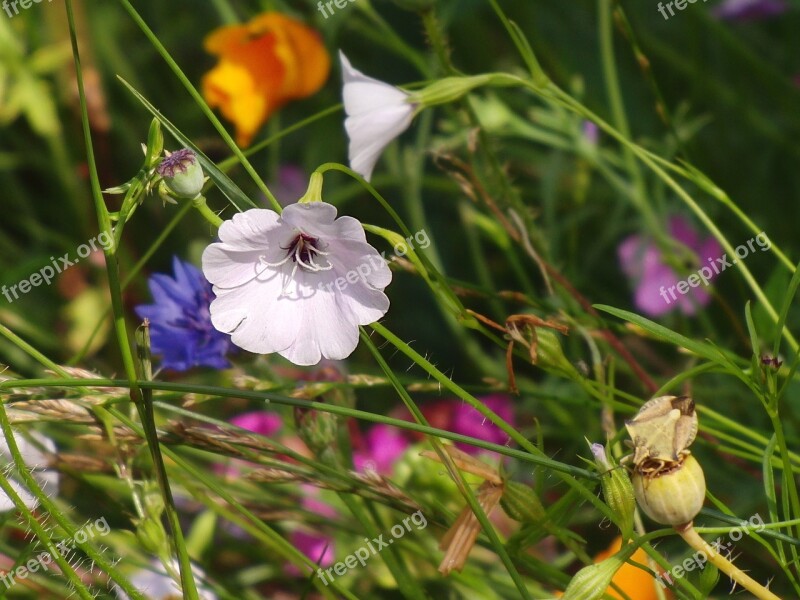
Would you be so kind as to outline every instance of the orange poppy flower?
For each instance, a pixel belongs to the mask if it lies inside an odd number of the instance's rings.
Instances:
[[[320,89],[327,79],[330,68],[330,58],[317,32],[298,21],[275,12],[266,12],[243,25],[225,26],[217,29],[207,36],[204,42],[205,50],[219,57],[219,63],[202,78],[202,94],[211,108],[219,108],[223,116],[235,125],[237,143],[241,146],[248,146],[259,129],[272,113],[290,100],[308,97]]]
[[[628,597],[637,600],[658,600],[656,588],[659,584],[652,575],[626,561],[615,573],[612,580]],[[595,565],[618,552],[621,548],[621,539],[618,535],[612,542],[607,549],[597,554],[594,558]],[[646,552],[640,548],[633,553],[630,560],[643,565],[648,565],[648,558]],[[605,592],[610,596],[618,599],[622,598],[610,585]],[[664,590],[666,598],[672,597],[668,590]]]

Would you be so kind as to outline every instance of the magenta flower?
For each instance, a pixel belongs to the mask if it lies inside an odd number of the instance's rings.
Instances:
[[[333,538],[318,532],[312,532],[296,529],[290,535],[291,542],[297,549],[322,568],[330,567],[335,561],[335,547]],[[319,490],[310,484],[304,484],[300,486],[303,494],[301,504],[304,509],[320,517],[334,521],[339,517],[337,511],[318,497]],[[286,562],[285,569],[288,574],[295,576],[301,576],[301,572],[296,566]]]
[[[240,414],[230,419],[230,423],[236,426],[258,434],[264,436],[270,436],[282,428],[282,421],[280,416],[274,412],[266,411],[253,411]]]
[[[384,424],[377,424],[368,431],[364,436],[362,447],[353,453],[353,459],[356,470],[362,472],[368,470],[374,471],[382,475],[390,475],[397,460],[411,444],[398,429]]]
[[[694,261],[686,266],[686,272],[679,276],[667,262],[655,242],[639,234],[630,235],[618,246],[618,256],[622,270],[635,286],[634,303],[638,310],[648,315],[658,317],[679,308],[685,315],[694,315],[698,308],[708,304],[711,296],[704,288],[719,272],[717,259],[723,256],[721,245],[712,237],[700,239],[696,231],[686,219],[680,216],[674,216],[669,219],[668,234],[696,256]]]
[[[282,428],[282,421],[280,416],[274,412],[258,410],[242,413],[230,419],[229,422],[233,425],[263,436],[271,436],[277,432]],[[222,477],[226,477],[232,479],[239,477],[243,467],[249,463],[239,459],[231,459],[224,463],[215,463],[213,468],[215,473]]]
[[[335,562],[334,545],[332,538],[321,534],[313,533],[309,533],[298,529],[293,532],[290,537],[291,542],[295,547],[322,568],[328,567]],[[287,564],[286,569],[290,574],[299,575],[300,573],[298,569],[292,565]]]
[[[784,0],[725,0],[712,9],[712,15],[720,20],[742,21],[755,20],[767,18],[780,15],[786,12],[789,8],[788,3]]]
[[[480,412],[466,404],[459,401],[453,411],[450,424],[446,429],[456,433],[500,445],[504,445],[508,440],[507,434],[487,419]],[[479,398],[483,403],[511,426],[515,427],[515,421],[512,401],[509,397],[501,394],[495,394]],[[484,450],[469,444],[459,442],[455,444],[462,450],[470,454],[476,454]]]

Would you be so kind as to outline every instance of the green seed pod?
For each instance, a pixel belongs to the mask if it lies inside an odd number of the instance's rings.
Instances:
[[[544,327],[537,327],[535,331],[537,343],[537,357],[535,364],[545,370],[565,375],[568,377],[578,377],[578,372],[564,354],[558,335],[551,329]]]
[[[637,469],[633,476],[633,487],[637,501],[642,510],[653,520],[662,524],[674,526],[683,525],[691,522],[701,509],[704,502],[706,487],[703,470],[697,460],[690,454],[678,463],[669,463],[659,470],[643,474]]]
[[[562,600],[595,600],[603,597],[614,575],[636,549],[636,545],[628,544],[615,554],[600,562],[583,568],[575,574],[562,596]]]
[[[156,170],[163,179],[164,184],[175,197],[181,199],[194,199],[201,193],[205,180],[203,170],[194,151],[185,148],[169,154],[161,161]]]
[[[525,523],[540,522],[545,518],[545,511],[538,496],[531,487],[514,481],[506,481],[503,495],[500,501],[501,507],[508,516],[517,521]]]
[[[635,498],[633,486],[627,472],[613,463],[607,455],[604,447],[600,444],[592,444],[591,449],[601,475],[601,484],[606,503],[615,515],[615,520],[620,529],[623,540],[628,540],[632,536],[635,510]]]
[[[313,453],[325,464],[339,464],[337,436],[339,422],[337,416],[330,413],[296,407],[294,411],[295,421],[298,435]]]

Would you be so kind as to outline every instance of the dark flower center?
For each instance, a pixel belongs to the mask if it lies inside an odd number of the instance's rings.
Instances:
[[[288,246],[281,246],[281,249],[286,250],[286,256],[277,262],[268,262],[264,256],[260,256],[260,264],[270,267],[280,267],[291,260],[294,264],[291,273],[286,281],[286,286],[295,275],[298,267],[309,272],[330,271],[333,267],[329,260],[325,259],[330,253],[321,249],[326,246],[320,239],[302,232],[298,232]]]
[[[159,175],[171,178],[184,173],[197,161],[196,156],[192,150],[185,148],[174,152],[162,159],[156,170]]]
[[[288,247],[281,247],[287,250],[287,257],[291,257],[293,262],[297,263],[303,268],[314,271],[323,270],[328,270],[330,265],[324,267],[316,264],[315,259],[318,255],[325,256],[329,253],[321,251],[319,247],[320,243],[319,239],[301,232],[297,235]]]

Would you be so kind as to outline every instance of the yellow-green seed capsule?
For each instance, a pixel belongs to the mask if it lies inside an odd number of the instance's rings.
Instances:
[[[642,474],[638,469],[634,474],[632,480],[636,499],[640,507],[650,518],[659,523],[674,526],[690,523],[699,512],[704,502],[706,487],[703,470],[699,463],[692,455],[688,455],[682,461],[666,465],[661,469],[651,473]]]

